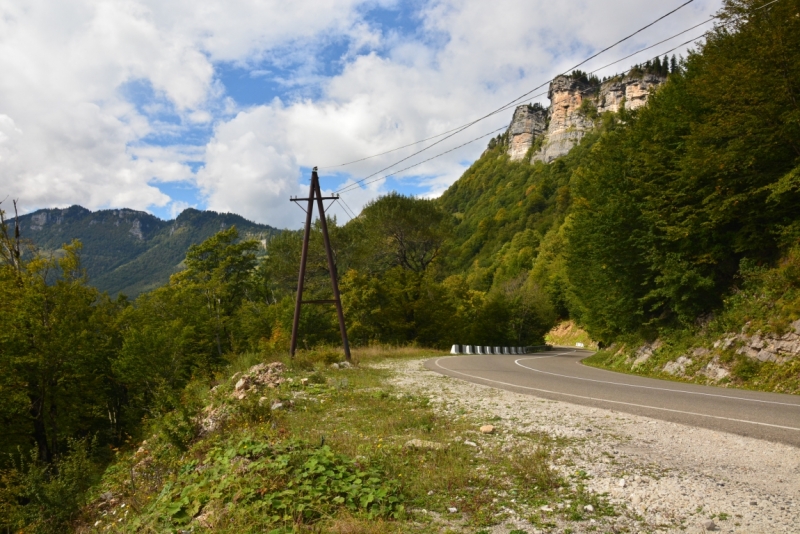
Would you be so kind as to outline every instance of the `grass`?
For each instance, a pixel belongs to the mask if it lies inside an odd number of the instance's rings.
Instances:
[[[107,471],[95,494],[112,493],[96,499],[85,510],[78,532],[267,532],[273,534],[289,532],[376,533],[413,532],[471,532],[503,522],[512,508],[526,514],[532,524],[547,527],[561,521],[588,521],[584,506],[592,503],[595,517],[616,513],[601,497],[585,491],[579,474],[564,479],[551,467],[562,445],[543,434],[526,434],[514,450],[501,449],[501,436],[477,434],[478,422],[462,417],[450,419],[437,414],[427,398],[398,390],[390,385],[391,371],[367,366],[391,358],[419,358],[439,353],[417,348],[372,347],[353,351],[354,368],[334,371],[329,365],[341,357],[337,351],[325,349],[299,354],[283,376],[291,381],[236,402],[230,398],[234,380],[222,380],[217,388],[196,394],[205,404],[228,414],[225,424],[207,436],[183,435],[183,443],[166,429],[175,422],[154,421],[150,439],[119,454],[117,460]],[[232,361],[230,372],[242,372],[261,359],[258,355],[243,355]],[[421,450],[405,446],[413,438],[441,444],[440,450]],[[197,407],[192,418],[209,413],[207,408]],[[464,444],[466,438],[481,442],[478,448]],[[270,408],[276,401],[284,406],[278,410]]]
[[[586,365],[624,373],[675,381],[762,391],[792,394],[800,394],[800,357],[783,363],[761,362],[736,353],[737,345],[728,349],[714,348],[712,343],[725,335],[717,332],[692,333],[684,331],[664,332],[660,339],[661,345],[647,361],[639,365],[634,365],[634,353],[638,347],[644,344],[644,340],[634,339],[625,340],[607,349],[599,351],[582,361]],[[687,365],[685,375],[672,375],[663,371],[665,365],[683,355],[692,359],[692,364]],[[701,371],[711,361],[730,371],[730,376],[718,381],[709,378]],[[693,349],[699,347],[708,349],[707,353],[694,353]]]
[[[600,351],[583,362],[587,364],[616,371],[665,379],[781,393],[800,394],[800,356],[781,363],[763,362],[736,353],[741,341],[726,349],[714,346],[715,342],[740,333],[751,336],[757,333],[780,336],[790,331],[792,323],[800,318],[800,247],[794,246],[773,266],[758,265],[748,259],[742,260],[735,287],[723,300],[723,306],[694,325],[667,328],[659,333],[660,348],[644,363],[634,366],[634,352],[646,342],[635,334],[619,340],[608,349]],[[665,364],[676,359],[684,354],[694,361],[687,368],[684,376],[674,376],[663,372]],[[708,378],[700,371],[711,361],[731,372],[729,376],[718,381]],[[694,348],[705,348],[708,352],[698,353]]]

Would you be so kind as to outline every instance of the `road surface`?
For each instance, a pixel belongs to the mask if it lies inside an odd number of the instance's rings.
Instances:
[[[800,448],[800,396],[740,390],[673,382],[612,372],[583,365],[579,361],[589,356],[591,352],[558,348],[552,351],[526,355],[464,355],[434,358],[425,362],[427,368],[445,375],[476,383],[543,398],[580,404],[634,414],[684,424],[718,430],[792,445]]]

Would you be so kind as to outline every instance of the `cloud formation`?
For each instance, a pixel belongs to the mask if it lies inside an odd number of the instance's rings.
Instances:
[[[105,207],[175,210],[185,205],[160,190],[161,183],[190,183],[197,187],[208,209],[237,212],[249,218],[277,226],[299,227],[302,213],[288,202],[288,196],[305,193],[303,169],[358,159],[449,130],[513,99],[603,46],[680,4],[677,0],[654,4],[628,0],[578,0],[556,3],[539,0],[497,0],[491,3],[462,0],[431,0],[409,3],[390,0],[294,0],[240,0],[192,2],[185,0],[32,0],[26,3],[0,0],[0,131],[0,192],[19,199],[29,209],[78,203],[93,209]],[[485,148],[485,139],[407,171],[390,185],[427,195],[440,194]],[[685,28],[714,13],[720,0],[696,0],[692,5],[583,69],[587,70]],[[259,104],[244,106],[233,100],[220,75],[223,65],[248,70],[274,88]],[[329,189],[370,174],[411,153],[410,148],[347,167],[324,170],[323,176],[340,170]],[[510,109],[433,148],[408,164],[424,159],[508,123]],[[355,211],[390,186],[378,182],[344,197]],[[392,22],[402,14],[406,22],[402,27]]]

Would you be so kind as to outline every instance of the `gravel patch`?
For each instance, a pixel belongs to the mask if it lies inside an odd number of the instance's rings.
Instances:
[[[622,514],[617,518],[561,524],[550,530],[539,529],[511,513],[511,519],[491,529],[492,533],[507,533],[513,529],[535,532],[646,532],[666,531],[771,534],[800,532],[800,448],[608,410],[542,399],[454,379],[425,369],[419,359],[381,364],[394,371],[393,385],[410,392],[428,397],[438,412],[451,418],[466,417],[484,424],[492,423],[500,435],[496,437],[511,445],[515,434],[544,432],[554,437],[568,438],[555,463],[566,476],[583,470],[589,478],[584,482],[590,491],[606,495]]]

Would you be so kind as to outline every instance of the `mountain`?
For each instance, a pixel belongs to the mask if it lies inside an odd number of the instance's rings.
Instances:
[[[454,238],[450,244],[449,259],[452,268],[468,272],[472,287],[487,291],[527,271],[541,252],[546,235],[551,242],[570,209],[572,198],[571,180],[574,173],[585,161],[592,146],[601,136],[606,122],[620,112],[633,112],[645,107],[650,97],[665,84],[671,72],[679,67],[665,58],[632,67],[627,73],[602,80],[579,71],[555,77],[548,89],[549,107],[525,104],[517,107],[506,132],[491,140],[486,151],[438,200],[440,205],[455,216],[456,226]],[[558,310],[567,314],[561,288],[549,288]]]
[[[75,239],[83,243],[82,260],[92,284],[111,295],[124,294],[132,297],[166,283],[171,275],[178,271],[188,249],[191,245],[200,243],[220,230],[235,225],[243,238],[258,239],[265,247],[268,240],[281,231],[272,227],[255,223],[235,214],[186,209],[175,220],[165,221],[145,212],[123,209],[91,211],[78,205],[63,209],[44,209],[19,217],[22,237],[29,239],[42,250],[54,251]]]

